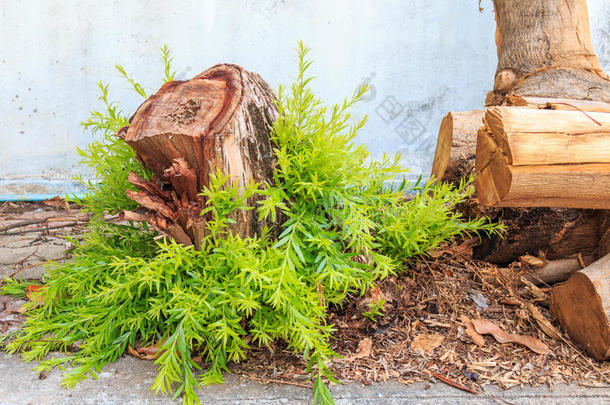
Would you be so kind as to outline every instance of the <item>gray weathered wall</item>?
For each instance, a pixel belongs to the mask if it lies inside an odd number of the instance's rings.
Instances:
[[[313,72],[317,77],[314,86],[320,96],[330,102],[337,102],[365,80],[373,90],[356,111],[356,115],[368,114],[371,119],[357,140],[367,143],[375,157],[387,152],[403,152],[405,164],[416,174],[429,172],[439,123],[448,110],[466,110],[481,107],[486,92],[491,88],[496,64],[496,51],[493,41],[495,25],[490,0],[483,1],[484,12],[479,13],[477,0],[325,0],[269,0],[249,1],[227,0],[126,1],[86,0],[0,0],[0,35],[2,47],[0,58],[0,200],[25,195],[34,198],[50,194],[78,191],[70,177],[82,171],[74,147],[86,145],[91,138],[78,125],[97,105],[96,81],[110,81],[112,99],[120,100],[126,113],[133,111],[141,101],[118,76],[113,66],[120,62],[137,79],[154,91],[160,84],[159,47],[166,42],[174,52],[180,80],[189,78],[217,62],[236,63],[261,74],[273,87],[290,81],[296,67],[294,47],[300,38],[312,48]],[[594,45],[605,69],[610,72],[610,3],[606,0],[588,0]]]

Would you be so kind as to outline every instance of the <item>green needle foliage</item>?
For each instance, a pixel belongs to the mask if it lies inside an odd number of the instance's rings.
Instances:
[[[124,196],[129,170],[147,175],[128,146],[111,135],[127,123],[115,104],[108,102],[108,87],[100,84],[105,113],[96,112],[82,125],[105,136],[81,152],[87,164],[94,168],[100,183],[88,183],[89,193],[80,203],[96,214],[83,241],[77,241],[72,261],[53,266],[46,277],[46,289],[28,304],[28,317],[24,329],[13,336],[4,348],[10,352],[22,351],[24,360],[42,361],[36,370],[40,372],[58,366],[65,370],[63,384],[69,387],[101,370],[103,366],[123,355],[130,344],[158,345],[160,354],[155,361],[159,371],[151,390],[183,397],[186,404],[199,402],[195,391],[202,385],[222,382],[228,363],[245,359],[251,346],[266,346],[280,339],[309,362],[308,370],[314,382],[314,403],[334,403],[325,381],[336,381],[327,363],[333,358],[332,341],[333,325],[327,323],[328,306],[343,304],[350,294],[362,294],[377,281],[404,268],[406,260],[422,255],[457,236],[473,232],[497,232],[499,228],[484,220],[464,221],[451,209],[471,193],[467,183],[456,189],[446,185],[408,185],[390,186],[396,177],[406,174],[397,157],[386,156],[380,161],[372,161],[366,147],[351,142],[365,121],[353,123],[349,110],[367,90],[362,88],[342,104],[327,108],[309,89],[307,49],[300,43],[298,74],[291,87],[280,87],[278,105],[280,116],[271,134],[278,160],[273,184],[252,184],[246,189],[236,189],[222,173],[212,173],[209,186],[202,191],[208,203],[204,210],[211,218],[200,251],[155,236],[144,224],[118,225],[104,222],[102,213],[133,208],[133,203]],[[283,219],[280,236],[242,237],[227,230],[233,210],[257,209],[261,218]],[[166,80],[172,78],[169,50],[162,48]],[[258,207],[247,206],[247,199],[255,193],[265,196]],[[13,283],[6,286],[5,293],[23,293],[23,288]],[[73,350],[64,356],[47,358],[51,351]],[[143,87],[128,79],[138,94]],[[203,364],[195,363],[194,356],[202,356]],[[413,198],[405,198],[407,193],[418,192]],[[370,316],[382,315],[379,308]]]

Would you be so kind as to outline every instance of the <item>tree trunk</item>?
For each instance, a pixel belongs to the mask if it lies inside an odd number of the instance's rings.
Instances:
[[[193,245],[197,248],[206,232],[205,219],[200,214],[207,201],[198,193],[210,183],[210,175],[219,172],[229,177],[232,184],[242,190],[250,183],[272,182],[275,159],[269,133],[278,115],[275,94],[258,74],[249,72],[236,65],[220,64],[207,70],[190,80],[169,82],[140,106],[131,121],[130,126],[122,129],[118,134],[137,152],[137,156],[153,174],[151,181],[146,181],[133,174],[128,178],[140,191],[127,191],[128,196],[146,209],[146,213],[122,213],[126,219],[145,219],[156,228],[183,244]],[[273,225],[257,219],[256,210],[236,211],[229,229],[238,235],[249,236],[260,234],[265,226]],[[248,203],[254,206],[258,197],[252,197]]]
[[[498,64],[493,91],[488,94],[486,105],[515,105],[539,109],[578,110],[608,112],[610,99],[610,83],[600,66],[591,44],[587,11],[585,0],[566,2],[558,0],[535,1],[509,0],[494,0],[497,24],[496,37]],[[504,238],[495,237],[484,238],[481,245],[472,249],[475,258],[498,264],[505,264],[515,261],[524,254],[543,255],[550,260],[573,258],[577,255],[599,257],[605,246],[610,246],[609,220],[606,211],[583,210],[566,208],[499,208],[483,206],[475,196],[457,208],[467,217],[486,215],[494,220],[502,220],[508,228]],[[471,165],[471,158],[452,163],[455,155],[451,153],[450,158],[435,155],[435,160],[449,160],[448,167],[466,167]],[[462,134],[461,138],[476,139],[477,131],[472,129],[468,136]],[[456,183],[462,178],[449,178],[447,171],[443,179]],[[463,177],[471,172],[458,174]]]
[[[496,39],[498,61],[493,90],[487,95],[486,105],[501,105],[507,95],[563,98],[587,100],[596,100],[610,102],[610,81],[602,69],[592,46],[586,0],[534,0],[530,1],[516,0],[494,0],[495,17],[497,22]]]
[[[582,270],[573,274],[568,281],[553,288],[551,295],[551,311],[559,320],[562,326],[574,340],[581,344],[592,357],[600,361],[610,359],[610,253]]]

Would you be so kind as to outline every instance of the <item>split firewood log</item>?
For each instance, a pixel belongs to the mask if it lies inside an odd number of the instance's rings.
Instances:
[[[582,270],[575,273],[565,283],[555,286],[551,292],[551,310],[554,316],[558,318],[561,325],[575,341],[582,345],[585,350],[594,358],[598,360],[610,360],[610,254],[607,255]]]
[[[483,124],[484,110],[474,110],[465,112],[449,112],[443,119],[440,126],[437,144],[431,174],[436,180],[445,180],[450,181],[456,179],[460,179],[471,174],[474,167],[474,163],[476,146],[476,134],[478,130]]]
[[[537,109],[510,107],[490,107],[485,114],[485,125],[478,133],[475,167],[477,175],[475,183],[478,198],[482,205],[504,207],[550,207],[610,209],[610,113]]]
[[[180,243],[198,246],[206,231],[205,220],[200,214],[207,201],[198,193],[210,183],[210,176],[218,170],[229,177],[232,184],[242,190],[252,183],[272,182],[275,158],[270,138],[273,123],[277,118],[276,95],[258,74],[249,72],[236,65],[221,64],[212,67],[188,81],[172,81],[164,85],[138,108],[128,127],[124,128],[118,133],[136,152],[139,159],[154,174],[149,182],[132,173],[129,179],[140,191],[127,190],[128,196],[146,209],[145,213],[123,213],[125,217],[145,219],[157,229],[167,234]],[[243,236],[259,235],[265,226],[274,225],[257,219],[256,209],[233,213],[235,223],[230,225],[230,230]],[[256,205],[257,196],[248,201],[250,205]]]
[[[570,258],[554,260],[546,260],[546,258],[540,258],[528,255],[520,257],[520,265],[524,265],[529,271],[524,274],[526,280],[536,285],[550,284],[565,281],[574,273],[587,265],[591,264],[594,260],[592,256],[578,256]]]

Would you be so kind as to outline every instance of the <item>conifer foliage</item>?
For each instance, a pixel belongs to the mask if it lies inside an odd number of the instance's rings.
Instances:
[[[497,232],[500,228],[483,220],[465,221],[451,209],[471,193],[467,183],[456,189],[446,185],[395,185],[393,180],[405,174],[398,157],[385,156],[381,161],[372,161],[366,147],[352,142],[365,120],[354,123],[349,111],[367,90],[362,87],[341,104],[328,108],[310,91],[308,49],[298,44],[298,73],[293,84],[279,89],[278,107],[280,114],[271,134],[277,159],[273,184],[252,184],[246,189],[236,189],[221,172],[211,174],[210,186],[202,191],[208,204],[204,210],[211,218],[200,251],[157,236],[144,223],[118,224],[104,222],[103,213],[133,208],[133,202],[124,196],[129,170],[148,175],[129,147],[111,134],[127,122],[115,104],[108,101],[108,86],[100,83],[105,112],[94,112],[84,126],[104,135],[82,152],[85,161],[98,175],[98,183],[87,183],[88,195],[78,202],[95,215],[82,242],[78,240],[71,261],[51,266],[43,289],[28,304],[28,318],[23,330],[5,340],[5,351],[22,353],[24,359],[40,361],[37,372],[60,366],[65,372],[63,383],[67,388],[92,375],[137,344],[156,346],[159,350],[155,361],[158,371],[152,390],[184,397],[184,403],[199,403],[196,392],[201,385],[221,382],[228,363],[244,360],[250,346],[265,346],[280,339],[309,362],[308,370],[314,383],[314,403],[334,403],[326,382],[335,380],[327,364],[335,354],[332,349],[333,326],[327,322],[328,307],[342,304],[351,294],[362,294],[378,280],[405,268],[405,261],[424,254],[456,236],[472,232]],[[258,210],[259,217],[283,218],[279,235],[242,238],[228,231],[229,214],[235,210]],[[170,52],[164,47],[162,52],[166,79],[173,79]],[[256,192],[265,197],[257,207],[248,206],[246,200]],[[147,94],[121,67],[120,71],[140,94]],[[18,294],[24,286],[11,282],[4,291]],[[64,356],[48,358],[49,352],[67,352]],[[192,360],[201,355],[202,364]],[[412,199],[405,194],[416,192]]]

